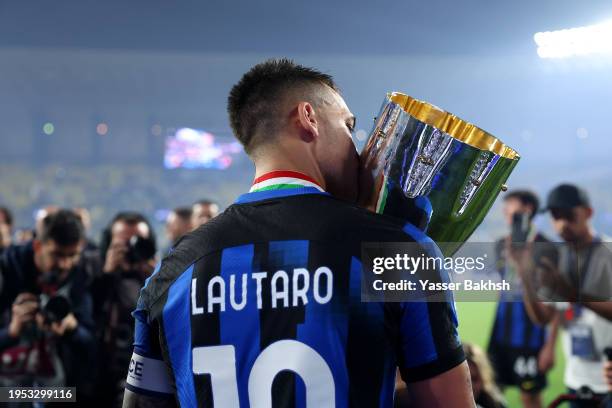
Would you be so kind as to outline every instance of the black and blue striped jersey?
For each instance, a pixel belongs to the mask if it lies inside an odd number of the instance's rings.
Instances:
[[[536,352],[540,350],[546,341],[546,328],[532,322],[527,312],[523,299],[522,285],[518,276],[507,262],[504,248],[505,240],[497,240],[495,248],[497,268],[502,278],[513,282],[512,286],[518,289],[508,292],[502,292],[497,306],[494,323],[489,346],[489,351],[494,353],[496,349],[513,348],[511,349],[530,350]],[[534,260],[537,262],[539,258],[546,255],[552,260],[556,259],[556,247],[543,235],[539,233],[534,235],[533,241],[537,244],[535,248]]]
[[[137,309],[133,314],[136,320],[134,354],[128,375],[127,388],[134,392],[173,396],[182,407],[392,407],[397,366],[406,382],[420,381],[436,376],[460,364],[465,359],[457,332],[457,320],[452,298],[447,302],[378,303],[361,301],[361,245],[365,242],[432,242],[421,231],[397,219],[375,214],[337,199],[315,187],[301,186],[297,188],[254,192],[243,195],[220,215],[182,239],[163,261],[141,291]]]

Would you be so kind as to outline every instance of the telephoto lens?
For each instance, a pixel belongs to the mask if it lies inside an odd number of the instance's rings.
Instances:
[[[49,296],[41,295],[40,298],[41,312],[44,317],[45,324],[49,324],[61,321],[71,312],[72,308],[70,300],[66,297],[62,295]]]
[[[128,243],[128,249],[126,255],[126,260],[131,264],[133,264],[151,259],[155,256],[156,249],[155,244],[153,240],[149,238],[144,238],[137,235],[132,236]]]

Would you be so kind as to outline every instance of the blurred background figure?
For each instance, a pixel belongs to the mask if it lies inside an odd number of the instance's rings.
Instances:
[[[545,210],[550,212],[554,228],[566,243],[559,248],[559,259],[557,263],[544,259],[538,264],[530,263],[531,251],[528,247],[511,251],[512,260],[522,278],[527,309],[533,322],[546,323],[559,318],[563,327],[563,348],[566,362],[564,380],[569,392],[574,395],[586,389],[595,394],[594,398],[603,399],[608,391],[608,385],[601,374],[606,360],[604,349],[612,344],[612,256],[612,252],[602,243],[610,242],[609,238],[596,232],[591,223],[594,212],[586,191],[573,184],[560,184],[548,194]],[[530,282],[535,273],[542,273],[544,289],[538,291]],[[543,302],[537,295],[545,295],[544,300],[553,299],[557,302]],[[572,404],[576,407],[585,405]]]
[[[125,377],[125,367],[129,365],[134,337],[134,323],[131,313],[135,308],[140,290],[146,278],[150,276],[155,266],[156,243],[153,231],[148,221],[142,214],[135,212],[121,212],[113,218],[104,232],[100,243],[101,257],[103,261],[102,271],[95,279],[93,286],[95,318],[99,351],[99,357],[101,362],[96,389],[96,399],[106,407],[121,406]]]
[[[192,215],[191,219],[192,229],[195,229],[209,221],[211,219],[218,215],[219,211],[219,206],[215,202],[205,199],[197,201],[193,204],[192,209]]]
[[[80,218],[83,225],[86,239],[86,249],[91,250],[97,250],[98,248],[97,244],[93,240],[90,236],[91,232],[91,216],[89,210],[83,207],[78,207],[73,210]]]
[[[517,272],[507,260],[506,247],[509,240],[515,245],[523,245],[538,243],[538,248],[544,243],[550,242],[534,225],[533,220],[539,209],[539,200],[535,193],[527,190],[517,190],[509,192],[503,196],[503,213],[508,233],[496,242],[496,266],[502,278],[508,281],[515,290],[501,292],[488,348],[488,353],[497,374],[497,381],[502,386],[517,387],[520,391],[521,401],[524,407],[537,408],[542,406],[541,392],[547,385],[546,372],[553,367],[558,324],[556,318],[552,323],[547,336],[546,327],[535,324],[530,320],[524,305],[521,281]]]
[[[60,210],[60,207],[56,205],[48,205],[36,211],[35,220],[35,234],[40,235],[43,227],[43,223],[45,218],[49,215],[53,214]]]
[[[166,221],[166,236],[171,247],[184,235],[192,230],[192,209],[188,207],[179,207],[172,210],[168,215]]]
[[[0,383],[5,386],[79,386],[80,401],[86,402],[92,395],[95,372],[95,345],[91,295],[87,290],[85,274],[78,264],[84,243],[83,225],[77,215],[69,210],[58,210],[39,221],[39,235],[33,240],[23,245],[8,247],[0,257],[0,313],[2,325],[0,331]]]
[[[11,211],[6,207],[0,207],[0,253],[7,247],[12,244],[13,224],[13,217]]]
[[[484,351],[478,346],[470,343],[464,342],[463,347],[470,370],[473,393],[477,406],[483,408],[505,408],[505,401],[494,379],[495,375],[490,363]]]

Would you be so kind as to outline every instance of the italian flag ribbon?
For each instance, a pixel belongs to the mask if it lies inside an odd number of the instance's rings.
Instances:
[[[308,176],[298,172],[290,171],[272,171],[261,176],[255,179],[251,188],[250,192],[285,189],[311,187],[323,192],[324,190],[315,180]]]

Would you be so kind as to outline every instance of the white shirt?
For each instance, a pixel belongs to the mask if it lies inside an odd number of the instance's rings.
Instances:
[[[583,306],[579,317],[575,317],[571,320],[567,320],[565,313],[561,313],[563,325],[565,329],[563,333],[563,348],[566,358],[564,381],[566,386],[573,389],[578,389],[583,386],[588,386],[594,393],[608,393],[608,388],[603,375],[603,366],[606,359],[603,350],[607,347],[612,347],[612,322],[611,322]],[[581,292],[611,300],[612,290],[612,246],[605,243],[611,241],[602,236],[603,243],[594,248],[582,285]],[[576,356],[572,354],[572,342],[569,330],[575,324],[585,325],[592,329],[594,345],[597,359],[591,360]],[[560,268],[562,274],[569,278],[567,258],[570,250],[568,246],[563,246],[560,255]],[[556,308],[562,310],[568,310],[569,303],[557,303]]]

